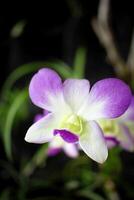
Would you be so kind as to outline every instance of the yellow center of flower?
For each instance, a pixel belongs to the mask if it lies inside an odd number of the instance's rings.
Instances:
[[[65,118],[64,119],[61,124],[60,128],[69,130],[69,131],[78,135],[80,135],[82,133],[83,129],[84,122],[83,121],[79,116],[73,114],[69,116],[68,116]]]

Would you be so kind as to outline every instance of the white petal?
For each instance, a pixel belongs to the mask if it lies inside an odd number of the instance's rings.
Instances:
[[[81,147],[86,154],[95,161],[99,163],[103,163],[107,158],[108,154],[108,152],[106,144],[102,131],[98,125],[95,121],[92,121],[88,122],[85,132],[85,134],[84,134],[80,137],[80,141],[79,142]]]
[[[25,140],[30,143],[44,143],[50,141],[53,137],[53,129],[57,128],[59,121],[58,123],[58,119],[55,115],[51,114],[48,114],[48,115],[44,117],[32,125],[28,130],[25,137]]]
[[[88,96],[90,87],[89,82],[88,80],[72,79],[68,79],[64,82],[63,87],[63,92],[65,99],[65,100],[73,110],[74,112],[78,111],[78,110],[83,103],[86,97]]]

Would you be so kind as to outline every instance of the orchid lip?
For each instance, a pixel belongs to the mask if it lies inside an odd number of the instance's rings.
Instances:
[[[53,133],[54,135],[55,136],[59,134],[62,138],[63,140],[69,143],[74,143],[78,142],[79,139],[77,135],[74,134],[69,131],[64,129],[62,130],[55,129]]]
[[[79,137],[83,132],[84,121],[78,116],[74,114],[72,114],[70,115],[65,117],[61,123],[59,129],[55,129],[54,131],[54,135],[55,135],[59,134],[62,138],[65,141],[69,143],[76,143],[79,139]]]

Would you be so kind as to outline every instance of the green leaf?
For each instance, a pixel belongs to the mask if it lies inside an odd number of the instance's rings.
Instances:
[[[74,77],[79,78],[83,78],[84,76],[86,61],[86,54],[87,52],[85,48],[81,47],[77,49],[76,52],[74,62]]]
[[[14,120],[17,113],[21,108],[23,104],[27,98],[28,97],[28,93],[27,89],[24,90],[19,92],[21,93],[17,96],[16,97],[12,103],[8,111],[7,116],[4,127],[3,138],[5,150],[7,156],[10,160],[12,158],[11,149],[11,133]]]
[[[48,144],[43,144],[35,153],[31,160],[29,161],[28,162],[25,166],[22,171],[22,174],[26,176],[30,176],[36,168],[37,167],[38,167],[43,163],[45,163],[47,156]]]
[[[101,166],[101,172],[102,176],[109,179],[110,177],[112,180],[116,180],[119,179],[119,176],[122,170],[122,165],[120,155],[121,149],[117,147],[114,148],[110,150],[109,151],[109,155],[107,161],[102,165]]]
[[[3,190],[0,195],[0,200],[10,200],[10,189],[8,188],[4,190]]]
[[[132,79],[131,81],[131,85],[133,92],[134,90],[134,79]]]
[[[78,192],[78,196],[79,195],[83,197],[85,197],[91,200],[107,200],[105,199],[101,196],[99,195],[101,194],[98,194],[90,190],[82,190]]]

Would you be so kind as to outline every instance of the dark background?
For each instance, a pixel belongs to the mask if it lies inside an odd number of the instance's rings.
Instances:
[[[82,45],[87,47],[88,51],[87,61],[86,76],[91,79],[93,77],[97,79],[110,76],[113,74],[112,68],[106,64],[106,57],[104,49],[100,45],[91,27],[91,19],[97,14],[98,0],[88,1],[90,0],[78,0],[74,1],[68,0],[50,0],[45,2],[38,1],[30,3],[24,1],[14,2],[7,2],[0,6],[0,54],[1,84],[13,69],[24,63],[41,60],[47,60],[53,58],[59,58],[71,65],[73,64],[73,58],[76,48]],[[131,38],[132,30],[134,26],[133,17],[133,1],[111,0],[111,6],[110,23],[113,29],[116,41],[123,57],[126,57],[128,52]],[[10,33],[14,25],[21,20],[25,20],[26,24],[23,33],[17,38],[12,38]],[[76,2],[73,10],[72,8],[73,2]],[[78,14],[74,15],[77,8]]]

